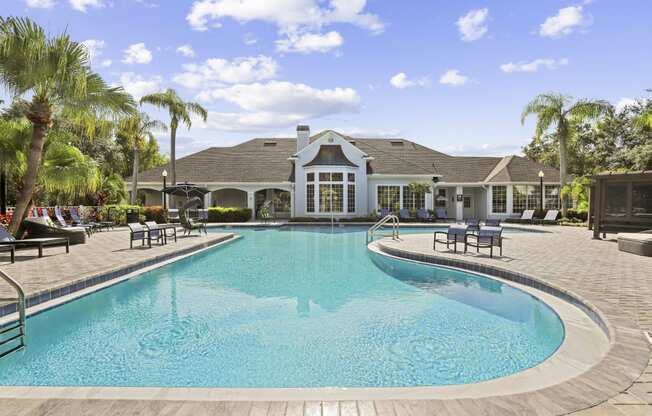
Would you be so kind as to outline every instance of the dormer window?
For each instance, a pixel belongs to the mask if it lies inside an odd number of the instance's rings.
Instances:
[[[391,146],[394,147],[402,147],[404,144],[404,142],[399,140],[392,140],[394,141],[390,141]]]

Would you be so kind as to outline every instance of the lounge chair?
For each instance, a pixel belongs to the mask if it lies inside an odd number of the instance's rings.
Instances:
[[[465,220],[465,224],[466,224],[468,228],[466,229],[470,232],[476,232],[479,230],[480,226],[480,220],[476,218],[468,218]]]
[[[421,208],[417,210],[417,217],[419,220],[423,220],[428,221],[432,220],[432,217],[426,208]]]
[[[520,218],[510,218],[505,221],[517,223],[532,224],[534,220],[534,214],[535,210],[524,210]]]
[[[391,211],[387,208],[381,208],[379,211],[380,218],[382,218],[386,217],[386,216],[391,214]]]
[[[166,244],[166,237],[164,229],[159,226],[155,221],[146,221],[145,224],[149,232],[149,236],[150,240],[154,240],[160,244]]]
[[[488,227],[499,227],[501,223],[501,219],[489,219],[489,218],[484,221],[484,225]]]
[[[412,218],[408,209],[400,209],[399,212],[399,218],[402,219],[412,219]]]
[[[502,251],[503,243],[502,235],[503,227],[489,227],[485,226],[480,228],[477,234],[468,234],[465,243],[465,254],[467,251],[468,246],[475,247],[478,253],[480,248],[490,248],[490,258],[493,258],[493,247],[500,247],[500,255],[502,258]]]
[[[92,226],[88,225],[82,225],[76,226],[68,224],[63,217],[62,213],[58,205],[55,209],[55,216],[56,222],[61,228],[72,229],[80,229],[84,230],[89,237],[92,235]]]
[[[89,227],[91,231],[92,232],[98,225],[97,223],[91,222],[86,221],[81,218],[78,213],[77,208],[73,207],[71,207],[69,211],[72,221],[73,225],[78,226]]]
[[[62,227],[53,222],[51,219],[37,218],[30,218],[25,219],[22,224],[22,226],[27,233],[28,239],[41,238],[67,238],[70,245],[81,244],[86,243],[87,235],[87,229],[80,227],[76,227],[70,226]]]
[[[652,230],[648,230],[637,233],[617,233],[618,247],[619,251],[627,252],[638,255],[652,257]]]
[[[10,252],[10,259],[11,263],[14,263],[15,261],[15,246],[13,245],[1,245],[0,248],[0,252]]]
[[[439,219],[448,220],[448,217],[445,209],[440,207],[439,208],[435,208],[436,218]]]
[[[147,241],[150,248],[151,248],[151,239],[150,230],[145,228],[144,226],[138,223],[127,223],[130,230],[130,248],[133,248],[133,241],[141,241],[143,246],[145,245],[145,241]]]
[[[38,257],[43,257],[43,247],[52,246],[58,246],[65,245],[66,249],[66,253],[69,253],[69,242],[68,238],[59,237],[53,238],[37,238],[20,240],[13,237],[5,228],[0,226],[0,245],[11,246],[18,248],[38,247]]]
[[[559,210],[548,210],[545,215],[544,218],[538,221],[537,222],[541,224],[556,224],[558,223],[557,218],[559,214]]]
[[[465,243],[467,234],[468,227],[465,225],[450,225],[447,231],[438,231],[434,232],[433,250],[436,251],[436,243],[446,244],[448,250],[451,243],[454,245],[454,252],[457,253],[457,243]],[[438,235],[443,235],[445,239],[438,239]]]

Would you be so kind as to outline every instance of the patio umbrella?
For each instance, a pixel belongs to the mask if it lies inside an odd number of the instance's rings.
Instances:
[[[204,195],[210,192],[207,188],[197,186],[191,183],[184,183],[178,184],[171,186],[169,186],[163,189],[164,193],[175,196],[186,197],[187,200],[193,197],[198,197],[203,199]]]

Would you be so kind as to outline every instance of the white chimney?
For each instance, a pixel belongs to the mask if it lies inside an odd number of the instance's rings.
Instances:
[[[310,129],[308,125],[297,125],[297,153],[307,146],[308,146],[309,142],[310,134]]]

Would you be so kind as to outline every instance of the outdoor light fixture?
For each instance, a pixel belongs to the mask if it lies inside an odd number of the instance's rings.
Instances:
[[[168,174],[167,170],[164,169],[161,174],[163,178],[163,189],[167,188],[166,187],[166,179]],[[163,209],[166,210],[167,206],[166,201],[166,197],[165,193],[162,193],[163,203]]]
[[[538,175],[540,179],[540,210],[543,211],[544,193],[543,183],[543,179],[545,175],[543,171],[541,169],[538,174]]]

